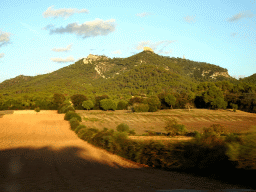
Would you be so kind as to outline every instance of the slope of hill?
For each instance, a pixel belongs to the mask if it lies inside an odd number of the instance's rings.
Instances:
[[[149,51],[144,51],[142,52],[127,58],[115,58],[111,59],[107,57],[103,56],[90,55],[86,58],[80,60],[71,65],[67,66],[48,74],[40,75],[33,77],[21,75],[5,81],[0,84],[0,94],[42,93],[41,92],[47,93],[60,92],[68,94],[87,92],[98,94],[105,93],[111,93],[115,94],[118,92],[124,94],[129,93],[129,94],[141,92],[139,93],[147,94],[151,92],[158,93],[166,88],[185,89],[191,89],[196,83],[204,81],[210,81],[229,80],[233,79],[228,74],[227,70],[218,66],[205,63],[196,62],[179,58],[173,58],[161,56]]]
[[[242,79],[241,80],[241,81],[249,83],[256,84],[256,73],[248,77],[246,77]]]

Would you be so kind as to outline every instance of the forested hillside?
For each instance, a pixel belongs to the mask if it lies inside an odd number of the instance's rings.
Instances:
[[[188,106],[202,108],[236,108],[252,112],[256,112],[256,99],[255,92],[256,78],[255,74],[247,78],[237,80],[229,76],[227,69],[211,64],[191,61],[186,59],[165,57],[156,54],[150,51],[144,51],[127,58],[115,58],[111,59],[104,56],[99,56],[91,55],[70,65],[48,74],[40,75],[33,77],[21,75],[5,81],[0,84],[0,99],[2,108],[15,108],[16,103],[24,103],[19,107],[30,107],[35,106],[35,98],[49,102],[52,102],[54,93],[63,94],[67,99],[76,94],[83,94],[95,104],[98,102],[97,98],[102,95],[107,95],[117,103],[122,99],[128,102],[134,96],[141,96],[148,97],[157,96],[162,104],[157,108],[184,108]],[[165,97],[169,94],[175,96],[175,104],[170,105],[165,101]],[[144,101],[144,104],[148,102]]]

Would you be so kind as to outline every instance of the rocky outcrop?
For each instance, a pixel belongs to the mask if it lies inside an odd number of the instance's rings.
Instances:
[[[144,47],[143,49],[144,51],[148,51],[155,52],[149,47]]]
[[[93,61],[102,59],[107,60],[108,58],[104,56],[99,56],[91,54],[90,54],[87,56],[88,57],[83,60],[84,64],[87,64],[92,62]]]
[[[212,73],[214,74],[210,76],[211,78],[216,79],[217,76],[222,76],[230,78],[228,77],[230,77],[228,73],[229,72],[214,72],[216,73]]]

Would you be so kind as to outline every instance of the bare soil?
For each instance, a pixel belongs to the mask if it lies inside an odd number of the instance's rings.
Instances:
[[[28,191],[82,191],[94,191],[98,192],[105,191],[117,192],[122,191],[148,191],[148,192],[160,190],[187,189],[214,191],[219,191],[222,189],[242,189],[245,188],[237,185],[230,185],[203,177],[198,177],[187,174],[175,172],[170,172],[154,169],[147,166],[130,161],[96,147],[78,138],[76,134],[70,130],[69,122],[64,120],[64,114],[57,114],[57,111],[42,111],[38,113],[26,112],[16,112],[5,115],[0,119],[0,187],[1,191],[15,191],[19,192]]]

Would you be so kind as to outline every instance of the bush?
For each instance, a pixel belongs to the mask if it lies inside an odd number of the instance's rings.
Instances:
[[[194,138],[196,139],[200,139],[201,138],[201,134],[197,131],[194,131]]]
[[[89,110],[93,108],[94,106],[93,102],[90,100],[86,100],[88,101],[83,101],[82,105],[85,109]]]
[[[69,111],[65,114],[64,119],[65,120],[69,120],[74,117],[77,118],[78,121],[81,122],[82,122],[81,116],[78,114],[72,111]]]
[[[75,129],[75,133],[79,134],[77,133],[82,129],[86,128],[86,126],[85,125],[81,125],[81,124]]]
[[[34,109],[36,112],[40,112],[40,108],[38,107]]]
[[[238,110],[238,105],[236,104],[230,103],[232,104],[230,104],[233,110],[233,112],[236,112],[237,108]]]
[[[217,124],[213,124],[209,127],[212,128],[213,131],[219,136],[222,134],[226,134],[227,132],[226,127],[222,126],[224,125]]]
[[[128,103],[131,107],[132,106],[136,103],[143,103],[144,102],[144,98],[138,97],[134,97],[130,99]]]
[[[225,141],[228,143],[237,142],[241,143],[242,142],[242,138],[237,135],[233,134],[235,133],[231,133],[229,134],[225,137]]]
[[[127,124],[123,123],[122,123],[120,124],[116,127],[116,130],[119,132],[129,132],[129,126]]]
[[[149,110],[149,105],[148,104],[136,103],[133,105],[132,111],[133,109],[133,112],[148,112]]]
[[[117,106],[117,110],[127,110],[128,104],[126,101],[122,100],[120,101],[119,101]]]
[[[76,117],[72,117],[69,121],[70,121],[71,130],[74,130],[80,125],[78,119]]]
[[[129,130],[129,135],[136,135],[136,133],[134,129],[133,130]]]
[[[168,120],[165,127],[166,132],[170,135],[173,136],[180,134],[181,135],[185,134],[187,131],[185,127],[185,125],[179,124],[178,124],[176,119],[170,119],[172,120]]]
[[[58,114],[65,113],[64,110],[66,107],[71,106],[71,104],[66,102],[62,103],[58,108],[58,113],[60,113]]]
[[[64,113],[67,113],[69,111],[75,112],[75,111],[74,107],[70,105],[71,106],[68,106],[63,109]]]
[[[117,107],[115,102],[113,100],[109,99],[104,99],[100,101],[100,105],[102,109],[103,107],[103,110],[114,110],[115,111]]]
[[[94,136],[99,132],[99,130],[94,128],[90,128],[83,131],[85,132],[82,133],[80,138],[86,141],[90,141],[93,137]]]

